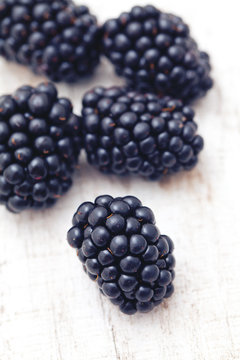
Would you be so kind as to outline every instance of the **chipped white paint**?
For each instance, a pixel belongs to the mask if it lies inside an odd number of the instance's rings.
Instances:
[[[240,246],[239,231],[239,192],[240,176],[239,167],[240,145],[239,98],[240,60],[237,1],[231,0],[227,3],[203,0],[197,3],[186,0],[151,1],[166,10],[180,14],[191,24],[193,33],[203,48],[211,53],[215,86],[208,96],[196,105],[199,132],[204,136],[206,145],[198,167],[190,173],[185,173],[159,183],[149,183],[139,179],[121,179],[105,177],[87,165],[83,158],[81,168],[76,174],[74,187],[52,210],[35,213],[28,212],[17,216],[7,213],[1,206],[0,214],[0,360],[143,360],[147,359],[196,360],[236,360],[240,358],[240,322],[239,255]],[[177,271],[175,296],[149,314],[130,317],[123,315],[100,295],[94,283],[90,282],[83,272],[76,256],[66,243],[65,234],[70,225],[72,214],[80,202],[93,199],[99,194],[107,192],[115,195],[134,194],[154,210],[161,231],[171,236],[176,244]],[[97,84],[121,84],[105,60],[90,83],[86,81],[73,86],[59,85],[59,94],[73,98],[76,111],[80,111],[80,97],[87,89]],[[7,93],[24,83],[36,85],[41,79],[22,67],[0,60],[0,94]],[[134,5],[134,0],[111,1],[89,0],[89,4],[102,21]]]

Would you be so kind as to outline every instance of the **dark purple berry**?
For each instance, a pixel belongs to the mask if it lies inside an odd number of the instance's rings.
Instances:
[[[16,90],[13,96],[4,96],[0,98],[0,196],[4,196],[1,202],[5,204],[8,210],[16,213],[29,208],[41,209],[52,206],[70,187],[72,183],[71,177],[77,162],[82,142],[81,137],[81,119],[72,113],[72,106],[70,100],[57,97],[57,90],[53,84],[45,82],[36,87],[24,86]],[[64,114],[64,119],[60,119],[61,115]],[[15,10],[15,17],[19,11]],[[19,13],[23,11],[21,6]],[[55,110],[61,109],[60,113]],[[52,113],[56,115],[51,118]]]
[[[29,67],[36,73],[47,77],[53,81],[59,81],[74,82],[81,78],[93,73],[100,60],[100,30],[97,23],[97,19],[90,13],[88,8],[84,7],[84,11],[81,10],[82,6],[77,6],[70,0],[45,1],[27,0],[12,1],[10,0],[2,0],[0,10],[4,9],[0,15],[0,55],[4,56],[7,60],[18,62]],[[22,90],[16,94],[16,100],[19,105],[24,108],[28,99],[31,95],[28,91]],[[31,101],[31,106],[34,111],[37,107],[45,113],[47,105],[46,99],[43,100],[38,97]],[[38,89],[40,93],[45,93],[53,101],[56,97],[56,91],[50,86],[42,84]]]
[[[188,27],[180,17],[162,12],[152,6],[135,6],[130,12],[122,14],[119,18],[108,20],[103,27],[103,49],[106,56],[112,63],[117,74],[124,77],[127,83],[131,88],[140,90],[146,92],[153,92],[162,95],[168,95],[182,99],[184,103],[192,101],[206,94],[213,84],[210,74],[211,69],[208,56],[199,49],[195,41],[191,38]],[[141,106],[137,109],[141,112]],[[139,128],[139,137],[141,132]],[[136,104],[134,107],[136,112]]]
[[[83,117],[84,147],[87,153],[88,161],[104,173],[123,175],[136,174],[152,180],[159,180],[165,175],[173,174],[183,170],[190,170],[197,164],[199,152],[203,149],[203,138],[196,134],[197,126],[193,119],[194,114],[190,107],[185,107],[181,101],[165,97],[161,99],[156,95],[149,93],[143,94],[117,87],[113,87],[108,89],[100,88],[93,89],[84,96],[82,113]],[[120,209],[121,205],[118,201],[112,213],[124,214],[128,212],[128,208]]]
[[[164,298],[170,297],[174,289],[172,283],[175,276],[175,260],[172,254],[173,248],[173,242],[167,235],[160,235],[158,228],[154,225],[155,221],[152,211],[147,207],[142,206],[140,200],[133,196],[129,196],[114,198],[110,195],[97,196],[94,202],[86,202],[79,206],[73,218],[73,227],[68,231],[67,238],[69,245],[77,249],[77,254],[83,265],[84,270],[88,275],[90,279],[96,282],[100,290],[113,304],[118,306],[123,313],[131,315],[137,312],[148,312],[161,303]],[[6,186],[0,176],[0,194],[1,188],[7,192],[11,191],[11,186]]]

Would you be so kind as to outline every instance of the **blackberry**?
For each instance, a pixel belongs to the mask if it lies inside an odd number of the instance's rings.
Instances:
[[[12,212],[17,213],[29,208],[41,208],[51,206],[70,188],[72,181],[72,172],[77,161],[81,146],[80,129],[80,118],[72,113],[72,104],[67,98],[57,98],[57,91],[53,83],[42,83],[35,88],[28,86],[22,86],[12,95],[0,96],[0,201]]]
[[[164,175],[192,169],[198,161],[198,153],[203,149],[203,138],[196,134],[197,126],[193,120],[194,114],[193,110],[180,101],[166,97],[160,99],[157,95],[148,93],[143,94],[132,92],[120,87],[113,87],[108,89],[102,88],[96,88],[85,95],[83,99],[83,108],[82,112],[83,118],[84,146],[87,153],[88,161],[104,173],[112,173],[117,175],[138,174],[153,180],[158,180]]]
[[[210,77],[210,68],[209,57],[206,53],[199,50],[195,41],[190,37],[189,28],[180,17],[173,15],[164,13],[151,6],[140,7],[136,6],[128,13],[123,13],[119,18],[108,20],[103,27],[103,49],[105,54],[113,64],[117,74],[126,78],[129,86],[134,89],[138,89],[145,92],[154,92],[160,94],[169,95],[181,99],[186,103],[204,95],[212,87],[213,83]]]
[[[94,69],[99,62],[99,52],[98,48],[99,40],[99,30],[96,19],[89,11],[86,6],[75,6],[71,0],[58,0],[54,1],[38,0],[2,0],[0,7],[0,54],[9,60],[28,66],[36,73],[46,76],[53,81],[62,81],[71,82],[75,81],[79,78],[92,73]]]
[[[77,250],[78,257],[83,264],[83,268],[92,280],[96,281],[102,293],[108,297],[113,304],[118,305],[123,313],[131,315],[137,312],[148,312],[161,303],[163,299],[171,296],[174,290],[173,283],[175,275],[174,269],[175,265],[175,260],[172,254],[174,248],[172,240],[167,235],[160,235],[159,231],[155,224],[154,214],[149,208],[142,205],[140,200],[132,196],[114,198],[108,195],[97,197],[94,203],[86,202],[79,206],[73,218],[73,226],[68,232],[67,238],[70,245]]]

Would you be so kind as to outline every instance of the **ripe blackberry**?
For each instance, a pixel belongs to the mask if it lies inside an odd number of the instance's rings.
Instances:
[[[161,303],[163,299],[171,296],[174,290],[172,283],[175,276],[175,260],[172,254],[174,248],[172,240],[167,235],[160,235],[159,231],[155,224],[154,214],[148,207],[142,206],[140,200],[132,196],[114,198],[108,195],[97,197],[94,203],[86,202],[81,205],[73,217],[73,226],[68,232],[67,238],[70,245],[77,250],[78,257],[83,264],[84,269],[91,279],[97,282],[101,292],[109,298],[112,303],[119,306],[122,312],[131,315],[137,312],[148,312]]]
[[[72,113],[72,104],[67,98],[57,98],[57,91],[53,83],[42,83],[35,88],[28,86],[22,86],[12,95],[0,96],[0,203],[4,203],[10,211],[17,213],[29,208],[41,208],[53,205],[59,197],[68,190],[72,182],[71,177],[81,148],[80,127],[80,118]]]
[[[161,12],[152,6],[146,6],[144,7],[136,6],[128,13],[123,13],[119,18],[108,20],[103,27],[103,47],[105,54],[113,64],[118,75],[125,77],[130,87],[144,91],[173,96],[182,100],[186,103],[204,95],[212,86],[213,82],[209,75],[210,71],[209,57],[206,53],[199,50],[197,44],[190,36],[188,27],[179,17]]]
[[[84,144],[89,162],[105,173],[111,173],[119,175],[138,174],[153,180],[159,180],[163,175],[175,173],[181,170],[190,170],[195,166],[198,160],[198,153],[203,149],[203,138],[196,134],[197,126],[193,120],[194,112],[190,107],[183,105],[181,101],[167,97],[160,99],[157,95],[146,93],[128,92],[125,88],[113,87],[108,89],[102,88],[96,88],[85,95],[83,99],[83,120]]]
[[[98,49],[99,37],[99,29],[97,25],[96,18],[90,14],[89,9],[85,6],[75,6],[71,0],[58,0],[54,1],[38,0],[2,0],[0,7],[0,55],[3,55],[6,59],[20,63],[28,66],[36,73],[47,76],[53,81],[61,81],[72,82],[88,74],[92,73],[99,61],[99,53]]]

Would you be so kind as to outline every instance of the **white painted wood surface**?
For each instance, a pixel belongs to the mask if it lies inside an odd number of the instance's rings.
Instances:
[[[208,95],[195,106],[200,133],[204,136],[206,145],[198,166],[190,173],[184,173],[160,183],[149,183],[140,179],[122,179],[105,177],[87,165],[83,157],[80,169],[75,176],[75,182],[70,192],[51,210],[42,212],[28,212],[15,216],[0,207],[0,360],[131,360],[160,359],[183,360],[190,359],[225,360],[240,359],[240,317],[239,258],[240,244],[239,227],[240,173],[239,168],[240,138],[239,83],[240,75],[239,18],[236,0],[225,2],[217,1],[163,0],[151,2],[167,11],[179,14],[191,25],[193,34],[201,46],[211,54],[215,87]],[[160,230],[175,240],[177,264],[174,296],[161,307],[146,315],[125,316],[101,296],[95,284],[86,277],[74,252],[65,242],[66,232],[70,226],[72,214],[81,202],[91,200],[101,193],[110,193],[115,196],[129,194],[139,196],[143,202],[154,210]],[[107,61],[103,61],[92,81],[70,86],[59,84],[59,93],[73,99],[76,111],[80,112],[80,98],[85,91],[97,84],[120,84],[121,80],[116,77]],[[6,94],[22,84],[36,84],[42,80],[23,67],[0,60],[0,94]],[[110,1],[90,0],[86,2],[99,17],[101,22],[135,5],[135,0]]]

